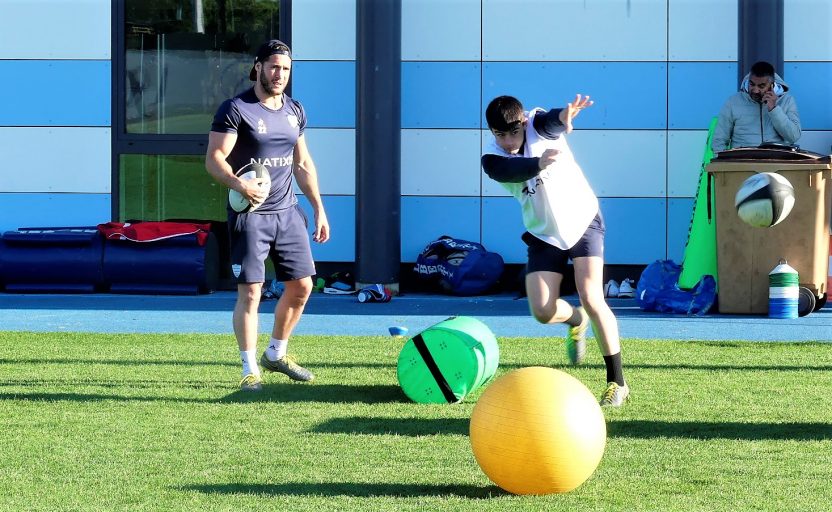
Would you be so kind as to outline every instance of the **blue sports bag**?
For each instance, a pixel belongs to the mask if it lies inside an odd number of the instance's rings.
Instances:
[[[414,271],[424,280],[437,283],[441,290],[450,294],[466,296],[483,294],[489,291],[496,284],[503,272],[504,261],[498,253],[487,251],[482,244],[454,238],[445,235],[429,243],[417,257]]]
[[[701,316],[705,315],[716,302],[716,282],[713,276],[705,274],[691,290],[683,290],[678,287],[678,278],[681,272],[681,266],[670,260],[657,260],[646,267],[642,273],[636,288],[636,301],[642,310]]]

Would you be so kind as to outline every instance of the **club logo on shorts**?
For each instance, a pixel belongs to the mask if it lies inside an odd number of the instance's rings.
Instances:
[[[297,116],[293,115],[287,115],[287,120],[289,124],[292,128],[296,128],[300,125],[299,124]]]
[[[233,264],[232,267],[231,266],[234,277],[237,278],[240,276],[242,268],[240,264]]]

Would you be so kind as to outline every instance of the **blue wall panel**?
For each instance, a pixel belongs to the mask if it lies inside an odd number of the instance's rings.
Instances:
[[[0,231],[14,230],[23,227],[61,227],[94,226],[111,220],[111,194],[35,193],[0,193],[0,210],[3,214],[0,218]]]
[[[803,63],[791,63],[785,64],[784,79],[790,87],[790,92],[795,98],[800,116],[802,130],[832,130],[832,85],[832,62],[805,62]]]
[[[323,195],[322,199],[330,226],[331,234],[331,239],[323,244],[312,241],[311,244],[314,261],[355,262],[355,196],[331,196]],[[310,241],[314,230],[314,219],[313,212],[307,199],[301,196],[299,202],[309,221]]]
[[[483,97],[480,114],[484,127],[485,123],[483,112],[488,103],[496,96],[509,95],[517,97],[527,110],[534,107],[548,108],[565,106],[578,93],[590,96],[596,102],[593,107],[584,111],[576,122],[576,127],[584,129],[615,128],[630,129],[653,129],[666,127],[667,67],[665,63],[611,62],[557,63],[535,62],[523,63],[496,62],[484,64],[482,89]]]
[[[605,198],[600,201],[607,229],[605,243],[605,264],[644,264],[666,257],[666,199],[645,199]],[[483,244],[490,250],[501,253],[506,263],[526,263],[526,247],[520,238],[525,229],[523,225],[519,205],[514,198],[483,198]]]
[[[355,164],[356,158],[355,129],[315,129],[306,130],[305,135],[307,145],[316,167],[319,189],[321,194],[332,195],[355,195]],[[295,181],[295,192],[300,194],[300,188]]]
[[[403,195],[481,196],[481,176],[482,172],[480,164],[481,146],[481,130],[412,129],[401,131],[401,191]]]
[[[0,127],[0,139],[2,147],[2,163],[0,167],[0,191],[26,193],[111,193],[111,167],[111,129],[106,127]]]
[[[111,7],[113,3],[109,0],[5,0],[0,2],[0,32],[2,39],[0,46],[0,59],[110,59],[111,27]]]
[[[681,264],[683,260],[685,245],[687,241],[689,229],[693,211],[694,199],[670,199],[667,212],[668,224],[667,258]]]
[[[728,97],[738,91],[737,63],[698,63],[674,63],[670,65],[668,88],[668,108],[669,128],[674,129],[707,129],[712,118],[717,115]]]
[[[506,263],[513,264],[518,263],[525,264],[527,260],[526,244],[520,238],[525,230],[522,219],[522,215],[518,201],[512,197],[483,198],[482,227],[483,231],[482,240],[483,245],[489,250],[499,253]]]
[[[736,61],[738,50],[738,0],[668,0],[668,13],[667,27],[668,61]]]
[[[401,4],[402,10],[402,26],[401,49],[402,59],[406,61],[479,61],[481,57],[481,2],[466,0],[403,0]]]
[[[494,61],[628,61],[637,60],[648,61],[665,60],[667,48],[668,0],[482,0],[483,47],[484,59]]]
[[[437,196],[425,197],[402,197],[401,208],[401,260],[405,262],[414,262],[417,256],[428,243],[444,235],[476,242],[480,240],[480,198],[442,197]]]
[[[605,198],[600,200],[602,212],[606,223],[605,260],[606,264],[645,264],[660,259],[666,259],[666,238],[667,216],[666,199],[643,199]]]
[[[41,61],[0,60],[0,98],[4,99],[3,108],[0,112],[0,126],[109,126],[111,122],[111,65],[109,61],[59,61],[55,60]],[[44,100],[44,86],[54,93],[51,100]]]
[[[356,0],[302,0],[291,3],[292,47],[293,58],[297,60],[354,60],[356,44]],[[228,2],[229,8],[233,8],[234,2]]]
[[[294,61],[292,75],[292,97],[300,101],[306,110],[308,121],[307,126],[313,128],[355,128],[355,110],[356,82],[355,63],[334,61],[322,62]]]
[[[832,154],[832,131],[811,131],[803,129],[798,143],[801,148],[823,154]]]
[[[661,197],[666,195],[666,183],[667,139],[666,132],[661,130],[577,130],[566,137],[576,159],[598,197]]]
[[[827,0],[783,0],[784,20],[784,60],[789,61],[832,61],[832,33],[829,29],[830,20],[832,20],[832,4]]]
[[[480,88],[481,68],[480,63],[460,62],[402,62],[402,128],[480,128],[481,117],[479,92]]]
[[[690,198],[695,197],[702,171],[702,159],[706,150],[707,130],[675,130],[668,132],[667,164],[666,169],[662,169],[667,177],[667,195],[671,197],[683,197]]]

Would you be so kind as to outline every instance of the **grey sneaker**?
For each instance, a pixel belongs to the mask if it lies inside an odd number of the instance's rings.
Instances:
[[[279,372],[285,374],[291,379],[296,381],[311,382],[315,377],[313,373],[299,365],[292,359],[288,355],[275,361],[268,360],[264,351],[260,359],[260,364],[262,368],[272,372]]]
[[[635,294],[635,289],[633,286],[634,282],[628,278],[622,281],[619,288],[619,292],[617,296],[620,298],[633,298]]]
[[[240,381],[240,387],[242,391],[250,391],[257,392],[262,390],[262,381],[260,377],[254,374],[248,374]]]
[[[583,320],[582,324],[578,326],[569,326],[566,341],[566,348],[568,359],[572,365],[578,365],[583,361],[586,349],[586,335],[589,325],[589,319],[581,306],[577,308],[582,311]]]
[[[629,399],[630,389],[626,383],[622,386],[621,386],[614,382],[609,382],[606,389],[602,395],[600,402],[599,402],[602,407],[608,406],[613,407],[620,407]]]

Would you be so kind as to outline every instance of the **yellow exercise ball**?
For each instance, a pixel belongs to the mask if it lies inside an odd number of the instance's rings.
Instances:
[[[483,472],[498,486],[511,493],[537,495],[569,492],[587,480],[596,469],[603,455],[606,442],[606,425],[604,416],[596,398],[583,383],[565,372],[545,367],[528,367],[508,372],[489,385],[477,402],[473,410],[470,425],[470,439],[474,455]]]

